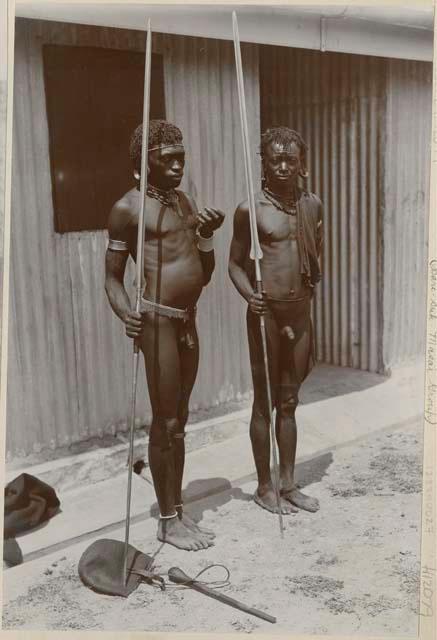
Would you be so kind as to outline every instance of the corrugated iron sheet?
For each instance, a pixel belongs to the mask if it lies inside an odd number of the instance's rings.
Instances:
[[[427,150],[430,122],[430,65],[344,55],[263,47],[260,62],[263,127],[282,123],[300,130],[310,146],[311,187],[325,202],[324,276],[314,309],[319,359],[323,361],[377,371],[423,351],[423,335],[414,329],[424,323],[424,284],[426,224],[429,173]],[[131,377],[131,343],[125,338],[122,325],[110,310],[103,290],[103,267],[107,238],[105,231],[56,235],[54,229],[41,48],[44,42],[144,50],[144,33],[37,21],[16,20],[11,282],[7,446],[8,456],[19,457],[47,447],[53,448],[126,429]],[[209,407],[242,395],[251,387],[244,322],[244,306],[227,277],[227,262],[234,206],[245,197],[238,101],[231,42],[158,35],[154,36],[154,50],[164,54],[167,116],[184,130],[188,164],[183,186],[194,195],[199,206],[218,206],[229,214],[216,244],[216,272],[199,305],[199,330],[202,348],[200,369],[191,407]],[[254,163],[259,136],[259,100],[258,47],[244,44],[243,53]],[[137,422],[144,423],[149,417],[148,397],[141,365]],[[133,281],[132,264],[126,280]]]
[[[236,205],[245,198],[245,182],[233,44],[217,40],[166,36],[164,40],[168,73],[166,80],[166,105],[168,117],[180,125],[186,138],[188,165],[183,187],[194,196],[199,206],[212,206],[220,208],[228,214],[225,225],[217,236],[216,269],[212,283],[201,296],[199,307],[199,330],[202,342],[199,382],[193,392],[193,406],[211,406],[238,397],[251,387],[245,324],[245,306],[228,278],[228,255],[232,232],[232,219]],[[254,177],[259,182],[260,170],[256,151],[260,133],[258,51],[256,45],[242,45],[246,98],[251,139]]]
[[[128,413],[131,378],[131,342],[125,337],[122,325],[110,310],[104,291],[104,257],[107,240],[106,232],[55,234],[54,229],[41,47],[47,43],[144,50],[144,33],[37,21],[17,20],[16,30],[12,218],[12,243],[7,446],[8,457],[22,456],[49,447],[53,449],[92,437],[124,430]],[[154,35],[154,50],[164,54],[167,116],[184,129],[189,167],[184,186],[195,195],[199,206],[209,205],[221,208],[229,215],[216,243],[216,271],[213,282],[203,294],[199,307],[199,329],[202,350],[198,380],[193,395],[193,407],[209,407],[239,396],[251,387],[242,304],[228,279],[227,260],[232,227],[232,210],[244,197],[245,184],[238,114],[238,99],[231,43],[192,38],[162,36]],[[259,88],[257,47],[246,45],[243,52],[250,125],[254,141],[259,139]],[[138,423],[148,420],[149,405],[142,364],[138,394]],[[133,271],[131,267],[126,280],[133,281]]]
[[[323,279],[316,296],[314,311],[318,358],[324,362],[374,371],[381,370],[382,327],[380,318],[382,287],[382,219],[381,212],[382,174],[381,169],[383,121],[385,102],[386,61],[377,58],[263,46],[260,50],[261,105],[262,129],[277,125],[284,125],[299,130],[309,146],[310,189],[321,197],[325,210],[325,242],[322,261]]]
[[[432,63],[390,60],[388,68],[387,135],[385,173],[384,262],[384,363],[388,369],[409,359],[414,360],[425,352],[428,225],[432,111]]]

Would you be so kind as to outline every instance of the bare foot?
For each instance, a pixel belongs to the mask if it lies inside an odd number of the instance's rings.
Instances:
[[[213,539],[216,537],[215,533],[211,530],[200,526],[180,508],[176,508],[178,512],[179,518],[186,527],[192,531],[199,532],[208,538]]]
[[[310,512],[314,512],[318,511],[320,507],[319,502],[316,498],[311,497],[304,494],[299,490],[295,487],[290,490],[285,490],[281,492],[281,495],[288,501],[299,508]]]
[[[271,488],[263,491],[261,496],[259,488],[254,495],[254,500],[258,505],[272,513],[278,513],[278,508],[275,491]],[[281,514],[288,515],[292,513],[296,513],[298,510],[289,503],[282,498],[280,498],[280,502]]]
[[[177,516],[176,518],[160,519],[158,526],[157,538],[162,542],[166,542],[178,548],[186,550],[195,551],[202,549],[206,549],[210,545],[208,541],[186,527]]]

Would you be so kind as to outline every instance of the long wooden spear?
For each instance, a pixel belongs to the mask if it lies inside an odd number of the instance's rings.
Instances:
[[[135,310],[140,313],[142,292],[144,281],[144,247],[145,225],[145,202],[147,186],[148,147],[150,100],[151,58],[151,22],[149,18],[147,25],[147,30],[145,56],[143,109],[142,132],[141,167],[140,184],[140,209],[138,227],[136,262],[136,299]],[[128,469],[128,480],[126,508],[125,538],[123,571],[125,585],[128,579],[127,558],[129,540],[133,461],[135,416],[139,355],[140,348],[138,340],[135,340],[133,350],[133,370],[131,404],[129,448]]]
[[[232,14],[233,24],[234,47],[237,77],[241,124],[243,141],[245,173],[248,198],[251,241],[250,257],[255,263],[256,292],[263,293],[263,287],[260,264],[263,254],[259,241],[257,225],[252,172],[251,166],[249,134],[248,129],[242,62],[237,18],[235,10]],[[279,520],[280,533],[282,538],[284,529],[281,507],[279,471],[272,403],[268,362],[266,332],[264,315],[260,315],[260,325],[266,384],[266,389],[269,413],[271,440],[271,447],[273,459],[274,483]]]

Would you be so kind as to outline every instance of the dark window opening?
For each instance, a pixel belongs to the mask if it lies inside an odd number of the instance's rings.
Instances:
[[[131,133],[142,120],[144,80],[144,53],[100,48],[52,45],[44,45],[43,50],[44,70],[49,139],[55,231],[60,233],[102,229],[106,228],[111,207],[134,183],[129,155],[129,141]],[[163,59],[160,54],[152,54],[150,118],[165,118]]]

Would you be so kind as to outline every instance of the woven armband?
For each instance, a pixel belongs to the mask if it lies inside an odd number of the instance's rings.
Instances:
[[[110,249],[116,251],[129,251],[128,244],[128,243],[124,241],[116,240],[110,238],[109,240],[108,249]]]
[[[204,252],[209,252],[213,250],[214,249],[213,236],[209,238],[204,238],[199,234],[197,234],[197,247],[199,251]]]

